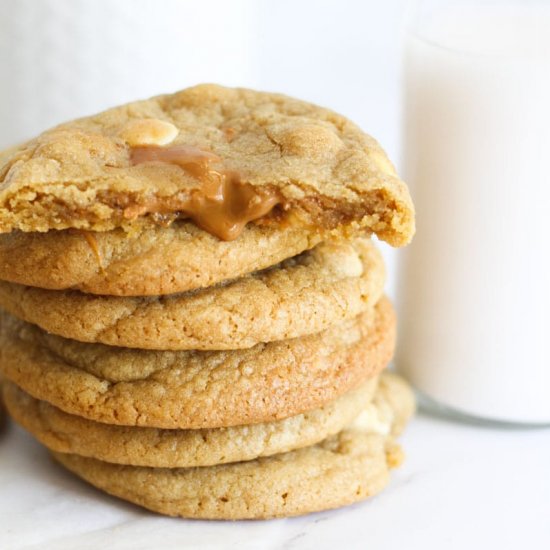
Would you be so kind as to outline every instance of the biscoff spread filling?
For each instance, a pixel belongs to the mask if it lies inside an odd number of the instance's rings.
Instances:
[[[177,212],[179,217],[188,217],[199,227],[223,240],[229,241],[237,238],[249,222],[265,217],[278,205],[283,203],[283,198],[276,190],[255,187],[242,181],[238,173],[224,168],[221,160],[217,155],[190,145],[176,145],[167,147],[152,145],[131,147],[130,158],[133,165],[145,163],[167,163],[176,165],[201,182],[201,187],[188,192],[182,192],[169,197],[150,197],[138,203],[126,205],[123,209],[123,217],[129,221],[147,214],[167,215]]]

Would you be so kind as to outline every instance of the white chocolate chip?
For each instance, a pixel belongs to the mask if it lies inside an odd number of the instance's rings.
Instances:
[[[342,275],[349,277],[359,277],[363,274],[364,268],[362,261],[358,255],[354,255],[352,256],[345,256],[339,264],[339,269]]]
[[[323,257],[323,262],[328,270],[329,269],[335,274],[340,277],[359,277],[363,274],[364,268],[363,263],[356,251],[350,244],[345,246],[341,243],[332,244],[327,242],[322,249]]]
[[[350,425],[349,428],[368,433],[373,433],[383,435],[388,435],[391,431],[393,419],[393,415],[389,407],[378,407],[374,404],[370,404],[360,413]]]
[[[122,129],[119,134],[121,138],[125,140],[130,146],[155,145],[161,146],[171,143],[177,136],[179,132],[177,128],[172,123],[156,119],[141,119],[128,122]]]

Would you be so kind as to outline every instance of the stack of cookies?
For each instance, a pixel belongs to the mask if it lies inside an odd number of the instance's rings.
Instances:
[[[290,516],[344,505],[378,493],[388,481],[388,471],[402,460],[395,440],[415,407],[408,385],[394,375],[381,373],[391,359],[395,342],[395,315],[383,291],[385,267],[369,235],[373,234],[395,246],[407,244],[414,231],[414,213],[408,192],[377,143],[343,117],[319,107],[279,95],[205,85],[124,106],[62,125],[0,156],[0,304],[1,308],[0,359],[5,404],[12,417],[45,445],[65,468],[105,491],[158,512],[186,517],[227,519]]]

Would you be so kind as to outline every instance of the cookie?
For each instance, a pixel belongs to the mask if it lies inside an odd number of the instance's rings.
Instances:
[[[281,95],[210,85],[201,85],[172,94],[120,106],[97,115],[58,126],[15,149],[0,155],[0,233],[18,229],[27,232],[72,228],[101,231],[127,226],[141,218],[152,224],[165,224],[176,219],[189,218],[200,227],[224,239],[235,239],[248,222],[258,220],[276,227],[290,222],[302,227],[309,226],[324,230],[354,224],[361,226],[394,245],[407,244],[414,231],[414,211],[406,185],[400,179],[378,143],[345,118],[329,110]]]
[[[372,311],[316,335],[256,346],[247,350],[212,352],[166,352],[135,350],[76,342],[48,334],[34,326],[7,315],[0,320],[0,368],[4,376],[37,399],[47,401],[66,412],[108,424],[176,429],[212,428],[275,421],[317,408],[358,386],[362,381],[379,373],[392,357],[395,340],[395,316],[388,299],[382,299]]]
[[[389,481],[389,469],[402,462],[402,452],[399,446],[389,437],[353,429],[343,431],[316,445],[290,452],[244,462],[197,468],[150,468],[114,464],[72,454],[52,453],[55,459],[73,473],[110,494],[166,515],[205,519],[262,519],[293,516],[348,505],[379,493]]]
[[[315,444],[341,431],[363,411],[370,415],[366,425],[376,429],[379,423],[387,422],[389,430],[391,423],[387,418],[379,419],[376,408],[371,403],[377,384],[377,377],[373,377],[356,389],[317,409],[275,422],[225,428],[194,430],[161,430],[153,428],[122,427],[99,423],[68,414],[43,401],[36,400],[12,383],[6,382],[4,388],[4,400],[12,418],[50,449],[58,452],[76,454],[114,463],[141,466],[174,468],[181,467],[207,466],[255,459],[261,456],[268,456]]]
[[[177,293],[206,287],[269,267],[313,247],[327,236],[315,231],[292,227],[278,228],[249,225],[238,239],[232,242],[223,241],[196,227],[193,223],[176,221],[168,227],[152,226],[135,223],[130,232],[120,229],[95,233],[77,230],[49,231],[45,233],[26,233],[19,231],[0,235],[0,279],[25,285],[57,290],[74,289],[93,294],[128,296],[147,296]]]
[[[358,238],[352,242],[342,241],[322,243],[316,247],[267,270],[250,274],[230,283],[192,292],[153,298],[110,297],[89,295],[74,291],[53,291],[0,282],[0,305],[10,313],[49,332],[80,341],[145,349],[176,350],[216,350],[249,348],[259,343],[293,338],[322,331],[333,325],[356,316],[375,304],[381,295],[384,282],[384,270],[381,256],[369,239]]]

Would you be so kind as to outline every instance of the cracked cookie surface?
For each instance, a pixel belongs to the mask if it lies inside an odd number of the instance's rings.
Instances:
[[[225,428],[190,430],[161,430],[154,428],[124,427],[95,422],[65,413],[44,401],[36,400],[15,385],[6,381],[3,387],[4,398],[11,417],[47,447],[54,451],[85,456],[113,463],[155,467],[186,467],[203,466],[242,461],[289,451],[314,444],[340,431],[371,403],[378,379],[374,377],[356,389],[317,409],[279,421]]]
[[[112,463],[166,468],[205,466],[250,460],[313,445],[339,432],[355,420],[354,425],[372,433],[398,436],[414,411],[414,396],[405,382],[392,374],[384,373],[379,377],[372,377],[358,387],[319,408],[279,421],[226,428],[187,430],[161,430],[153,428],[122,427],[92,421],[68,414],[43,401],[36,400],[12,383],[5,381],[3,388],[4,400],[12,418],[28,431],[50,450],[94,458]]]
[[[72,291],[56,291],[0,282],[0,305],[10,313],[55,334],[81,341],[145,349],[178,350],[188,349],[215,350],[249,348],[259,343],[298,337],[322,331],[333,325],[356,316],[374,305],[381,296],[384,282],[384,267],[380,254],[369,239],[360,238],[350,242],[344,241],[322,243],[313,249],[266,270],[250,274],[229,283],[197,291],[161,297],[146,298],[98,296]]]
[[[317,408],[360,385],[365,379],[377,375],[391,360],[395,343],[395,315],[389,301],[384,298],[372,310],[316,335],[256,346],[247,350],[212,352],[183,351],[179,352],[148,351],[81,343],[49,334],[36,327],[4,314],[0,324],[0,369],[5,377],[37,399],[49,402],[65,412],[108,424],[176,429],[200,429],[268,422],[286,418]]]
[[[131,231],[120,229],[102,232],[88,232],[77,230],[49,231],[45,233],[27,233],[19,231],[0,235],[0,279],[24,285],[56,290],[75,289],[86,293],[125,296],[146,296],[172,294],[206,287],[269,267],[313,247],[330,235],[294,227],[282,228],[265,227],[249,225],[236,241],[223,241],[188,222],[177,221],[167,227],[134,224]]]
[[[197,468],[148,468],[113,464],[72,454],[52,453],[55,459],[76,475],[110,494],[166,515],[207,519],[263,519],[299,515],[339,507],[363,500],[380,492],[388,482],[390,469],[401,464],[403,455],[400,448],[391,437],[368,433],[350,428],[315,445],[294,451],[237,463]]]

